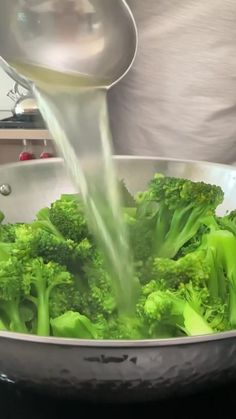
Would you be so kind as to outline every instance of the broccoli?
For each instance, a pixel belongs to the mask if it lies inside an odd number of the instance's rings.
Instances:
[[[145,323],[145,319],[137,316],[127,316],[119,315],[109,319],[106,331],[104,332],[108,333],[104,335],[104,338],[118,340],[139,340],[144,338],[148,338],[146,325]]]
[[[0,262],[2,261],[6,261],[10,259],[12,249],[12,245],[9,243],[0,242]]]
[[[188,253],[192,253],[198,249],[202,243],[203,238],[211,229],[205,218],[204,222],[205,224],[200,227],[198,231],[189,241],[185,243],[183,247],[181,247],[179,251],[176,255],[174,259],[178,259],[188,254]]]
[[[15,241],[16,235],[16,229],[18,225],[19,224],[0,224],[0,242],[7,243],[11,243]]]
[[[224,195],[221,188],[214,185],[156,174],[144,191],[132,196],[123,181],[119,183],[123,206],[123,219],[127,229],[134,271],[133,280],[133,297],[135,308],[127,313],[120,310],[120,296],[112,268],[106,264],[107,258],[89,230],[86,220],[83,204],[78,195],[63,195],[48,207],[41,209],[31,223],[3,224],[4,216],[0,214],[0,329],[49,336],[84,339],[146,339],[210,334],[236,328],[236,269],[235,265],[236,247],[235,210],[223,217],[216,216],[216,208],[223,200]]]
[[[58,286],[64,284],[72,284],[72,279],[71,275],[64,267],[52,262],[45,264],[42,258],[37,258],[29,260],[25,261],[23,276],[23,283],[29,290],[27,298],[35,304],[37,308],[37,334],[41,336],[50,336],[50,296],[53,289]]]
[[[74,274],[79,273],[83,270],[83,264],[86,263],[93,253],[95,248],[92,237],[89,233],[82,208],[78,207],[78,200],[76,196],[72,195],[63,195],[60,199],[53,203],[50,208],[45,208],[39,211],[37,215],[37,220],[31,225],[35,232],[31,246],[31,253],[32,257],[37,256],[43,257],[44,261],[54,261],[67,267],[70,272]]]
[[[209,281],[210,271],[210,267],[206,257],[205,253],[202,249],[201,251],[197,251],[187,254],[178,260],[174,260],[165,258],[155,258],[153,264],[151,276],[162,283],[167,289],[175,289],[179,287],[182,283],[187,283],[191,281],[195,284],[199,284],[205,286]]]
[[[218,205],[222,203],[224,195],[220,187],[202,182],[193,182],[189,180],[169,177],[158,174],[150,182],[148,190],[143,193],[137,195],[137,202],[138,208],[137,215],[140,219],[140,223],[144,225],[147,224],[147,246],[150,247],[150,239],[152,251],[156,256],[166,258],[174,258],[182,247],[195,236],[207,217],[214,215]],[[146,247],[146,239],[144,244]],[[150,232],[152,233],[150,238]]]
[[[1,320],[4,319],[6,324],[8,325],[8,330],[16,332],[27,333],[27,328],[22,318],[20,310],[21,303],[23,302],[27,293],[27,284],[24,283],[23,278],[23,273],[22,264],[16,258],[12,258],[9,260],[4,262],[0,262],[0,311],[3,317]]]
[[[164,323],[168,326],[174,326],[184,332],[186,335],[191,336],[214,333],[214,331],[210,325],[205,319],[201,312],[200,308],[194,304],[191,304],[191,299],[189,301],[170,291],[155,291],[149,295],[144,305],[144,313],[149,319],[163,325]]]
[[[53,203],[48,211],[49,220],[58,230],[65,239],[73,240],[78,243],[82,240],[90,237],[84,210],[82,203],[77,195],[62,195],[61,198]]]
[[[18,228],[22,226],[22,224],[18,223],[14,223],[16,224],[0,224],[0,261],[5,261],[9,259],[12,253],[13,243],[14,243],[16,239],[16,235]]]
[[[209,290],[212,298],[220,298],[223,302],[228,300],[229,314],[229,321],[232,327],[236,327],[236,267],[235,263],[236,251],[236,238],[233,233],[226,230],[216,230],[207,234],[201,248],[205,248],[207,259],[211,268],[211,273],[209,281]]]
[[[68,311],[72,311],[81,312],[85,306],[83,294],[80,290],[78,283],[78,279],[74,278],[71,284],[65,284],[59,285],[51,290],[49,305],[50,317],[51,319],[58,317],[62,315]]]
[[[94,321],[97,318],[98,312],[106,317],[111,315],[117,308],[117,304],[115,296],[115,292],[111,278],[105,268],[104,262],[102,257],[99,252],[94,252],[93,256],[84,267],[84,276],[82,280],[82,285],[80,280],[80,291],[82,295],[84,302],[82,309],[84,314],[85,314]]]
[[[223,217],[218,217],[218,222],[221,228],[229,231],[235,235],[236,237],[236,210],[233,210],[228,214]]]
[[[145,218],[141,218],[140,214],[138,213],[138,209],[134,207],[128,208],[126,206],[123,210],[124,221],[127,227],[128,237],[134,258],[135,261],[144,261],[151,256],[152,233],[153,234],[154,223],[153,219]]]
[[[43,208],[37,213],[36,218],[32,225],[33,228],[39,228],[48,232],[61,239],[64,239],[64,237],[61,233],[59,229],[53,224],[50,218],[50,209],[48,208]]]
[[[113,317],[108,320],[101,316],[98,316],[96,320],[92,322],[88,317],[79,313],[70,310],[58,317],[50,320],[53,333],[53,336],[70,338],[91,339],[113,339],[117,340],[124,339],[129,339],[139,340],[144,336],[144,332],[142,329],[142,324],[138,318],[122,317]]]
[[[41,257],[45,263],[53,261],[66,267],[71,273],[75,274],[82,270],[82,266],[87,260],[92,250],[92,246],[86,239],[78,244],[70,240],[65,239],[52,228],[46,228],[44,223],[35,222],[30,225],[23,225],[17,228],[15,235],[16,235],[15,242],[10,248],[8,244],[7,250],[8,250],[19,258],[25,258],[23,259]],[[1,251],[4,252],[5,247],[0,242],[0,259],[1,257]]]
[[[76,262],[78,263],[76,251],[76,244],[72,241],[61,239],[43,230],[39,229],[34,233],[30,242],[30,257],[36,257],[38,256],[43,258],[44,262],[54,261],[55,262],[66,266],[70,270],[75,271]]]

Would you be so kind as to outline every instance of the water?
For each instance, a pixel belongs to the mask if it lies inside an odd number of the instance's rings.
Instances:
[[[22,70],[22,66],[15,65],[23,74],[35,82],[34,90],[40,111],[47,124],[50,131],[64,160],[75,186],[82,198],[84,203],[88,224],[102,250],[112,277],[120,311],[130,311],[134,302],[134,281],[132,260],[128,243],[127,234],[122,214],[122,203],[120,198],[116,173],[112,156],[112,141],[109,124],[106,95],[106,89],[97,87],[101,82],[92,81],[89,79],[66,75],[52,71],[26,66]]]

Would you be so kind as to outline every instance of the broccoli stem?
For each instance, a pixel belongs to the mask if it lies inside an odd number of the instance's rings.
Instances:
[[[234,329],[236,326],[236,294],[235,290],[233,286],[230,286],[229,291],[229,306],[230,308],[229,313],[229,318],[230,324]]]
[[[220,297],[220,290],[223,286],[224,285],[219,286],[219,281],[218,274],[220,274],[220,282],[222,282],[222,278],[221,276],[223,272],[222,272],[218,269],[217,264],[216,255],[214,251],[209,246],[209,249],[207,253],[207,258],[209,265],[211,268],[210,272],[209,279],[208,287],[211,299],[213,301]]]
[[[206,334],[210,334],[214,333],[213,329],[210,326],[201,315],[194,310],[189,303],[186,303],[184,307],[183,313],[184,321],[184,329],[187,335],[189,336],[193,336]]]
[[[203,215],[206,210],[203,208],[192,209],[192,204],[183,209],[176,209],[173,215],[169,230],[164,239],[162,243],[160,242],[156,249],[158,257],[167,258],[174,258],[180,249],[196,234],[199,229],[201,225],[201,220]],[[159,237],[157,237],[157,241],[159,241]]]
[[[213,246],[216,250],[216,264],[222,268],[220,271],[220,275],[218,274],[217,278],[218,282],[221,281],[221,290],[223,286],[223,277],[227,278],[229,289],[229,318],[231,326],[234,327],[236,326],[236,278],[235,267],[236,245],[236,238],[232,233],[225,230],[218,230],[220,231],[215,231],[209,234],[208,242],[208,246]]]
[[[26,327],[24,323],[21,319],[21,317],[19,311],[19,306],[18,301],[12,300],[13,301],[6,302],[1,304],[1,307],[5,312],[9,320],[10,324],[10,330],[14,332],[22,333],[26,333],[28,332]]]
[[[227,293],[226,280],[224,271],[222,267],[219,267],[218,270],[218,275],[217,273],[218,278],[218,282],[219,296],[223,302],[225,301],[227,297]]]
[[[37,318],[38,316],[37,334],[40,336],[49,336],[50,334],[50,330],[49,309],[49,294],[46,292],[41,292],[38,294],[37,305]]]

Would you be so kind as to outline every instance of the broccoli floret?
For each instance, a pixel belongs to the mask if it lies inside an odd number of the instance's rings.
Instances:
[[[157,203],[149,200],[147,197],[147,192],[143,193],[136,194],[136,208],[125,208],[124,215],[125,221],[127,225],[128,234],[130,245],[135,262],[146,262],[146,260],[152,256],[153,252],[153,247],[154,233],[156,226],[156,218],[158,207]]]
[[[12,258],[5,262],[0,262],[0,311],[4,317],[10,331],[18,332],[27,333],[27,328],[22,318],[20,310],[20,306],[25,297],[25,295],[27,292],[27,285],[23,281],[23,272],[22,265],[16,258]]]
[[[212,300],[210,294],[209,289],[206,284],[206,286],[193,285],[191,281],[186,284],[182,284],[179,290],[180,295],[189,302],[194,309],[199,312],[215,331],[223,331],[229,329],[228,313],[228,309],[226,301],[222,302],[221,298]]]
[[[17,258],[19,260],[23,260],[28,259],[30,255],[31,246],[31,242],[34,233],[30,224],[25,224],[23,225],[18,226],[15,230],[15,241],[12,243],[6,243],[6,246],[8,246],[9,257],[13,256]],[[0,247],[1,249],[1,244]]]
[[[204,222],[205,218],[215,214],[215,210],[218,205],[222,203],[224,195],[220,187],[202,182],[195,182],[188,180],[164,176],[157,174],[150,183],[147,191],[138,195],[138,211],[137,213],[140,218],[141,223],[145,223],[148,219],[148,231],[153,225],[151,244],[153,253],[159,257],[170,258],[174,258],[182,247],[194,237]]]
[[[116,316],[108,320],[107,337],[105,334],[105,338],[109,339],[120,340],[138,340],[148,338],[147,329],[143,318],[139,317]]]
[[[185,244],[179,251],[176,256],[175,259],[178,259],[188,254],[189,253],[195,252],[201,245],[202,244],[202,240],[205,234],[207,234],[210,230],[209,226],[204,224],[204,225],[201,226],[196,234],[187,242]],[[205,219],[204,222],[206,221]]]
[[[92,246],[86,238],[78,244],[70,240],[65,239],[61,236],[54,233],[52,229],[45,229],[43,224],[34,223],[31,225],[26,225],[19,227],[16,231],[16,239],[14,245],[10,247],[10,251],[19,258],[24,259],[42,257],[45,263],[52,261],[67,267],[68,271],[74,274],[76,274],[82,271],[83,264],[88,260],[92,251]],[[4,247],[0,242],[0,259],[1,257],[1,249],[4,253]],[[5,249],[8,250],[9,246]]]
[[[213,299],[220,298],[223,302],[228,301],[229,309],[229,322],[232,327],[236,327],[236,270],[235,266],[236,246],[236,237],[230,231],[224,230],[215,230],[206,235],[201,248],[205,248],[208,262],[211,267],[211,273],[209,281],[209,290]]]
[[[57,228],[64,238],[74,241],[78,243],[82,240],[90,237],[86,220],[84,210],[82,203],[77,195],[62,195],[61,198],[53,203],[52,204],[49,210],[49,218],[52,224]]]
[[[218,222],[221,228],[229,231],[235,235],[236,237],[236,210],[233,210],[228,214],[223,217],[218,217]]]
[[[83,294],[80,290],[75,278],[72,283],[64,285],[60,285],[56,287],[51,291],[50,298],[50,305],[49,303],[50,311],[50,317],[55,318],[60,316],[64,314],[65,312],[70,311],[81,312],[84,307],[84,299]]]
[[[71,275],[64,267],[52,262],[45,264],[41,258],[37,258],[26,261],[24,266],[23,281],[25,286],[29,288],[29,292],[27,298],[35,304],[37,308],[37,334],[41,336],[50,336],[50,311],[49,307],[50,301],[50,296],[53,289],[58,286],[64,284],[72,284],[72,279]]]
[[[208,283],[210,274],[210,267],[207,260],[205,256],[206,255],[204,251],[197,251],[188,254],[177,260],[174,260],[165,258],[155,258],[154,261],[152,271],[152,277],[159,281],[161,281],[164,286],[169,289],[176,289],[183,283],[187,283],[191,281],[195,284],[204,286]]]
[[[137,316],[145,326],[143,330],[143,337],[148,338],[158,338],[182,336],[184,334],[190,335],[203,334],[205,329],[208,333],[212,328],[212,332],[217,330],[221,331],[227,329],[226,308],[220,301],[214,301],[214,305],[210,303],[210,297],[208,289],[206,286],[193,285],[191,281],[185,284],[181,284],[177,290],[171,290],[166,288],[165,284],[153,280],[149,283],[142,287],[142,293],[137,306]],[[190,329],[189,321],[191,325],[191,314],[193,317],[193,323]],[[184,317],[186,311],[189,315]]]
[[[152,254],[153,236],[153,232],[155,228],[155,224],[154,219],[150,220],[143,220],[137,219],[132,225],[131,222],[128,226],[128,230],[130,243],[134,258],[135,261],[141,261],[145,262]]]
[[[23,227],[24,229],[24,224],[17,223],[15,224],[0,224],[0,261],[4,261],[9,260],[12,254],[13,245],[15,242],[18,229]],[[26,225],[25,228],[27,228]]]
[[[1,224],[0,227],[0,242],[7,243],[12,243],[15,241],[16,235],[16,229],[18,225],[14,224]]]
[[[0,262],[9,260],[11,256],[12,249],[12,245],[13,244],[9,243],[0,242]]]
[[[146,296],[147,296],[152,293],[161,289],[162,289],[162,284],[158,282],[155,280],[151,280],[151,281],[143,286],[142,289],[141,295]],[[164,289],[166,289],[165,287]]]
[[[84,300],[83,313],[93,320],[96,319],[98,312],[106,317],[112,314],[116,310],[117,306],[115,295],[115,290],[114,290],[112,281],[104,265],[104,262],[99,252],[95,252],[93,256],[84,267],[84,276],[83,280],[84,284],[84,288],[83,296]]]
[[[99,251],[95,251],[93,256],[84,267],[83,284],[87,284],[87,285],[84,291],[84,308],[83,313],[93,320],[97,313],[102,314],[106,319],[119,309],[119,302],[117,299],[116,289],[114,285],[114,280],[111,276]],[[133,281],[133,296],[134,302],[138,301],[140,290],[140,284],[138,278],[134,276]],[[135,311],[135,304],[134,304],[134,309],[130,310],[130,313]]]
[[[64,237],[61,233],[59,229],[53,224],[50,218],[50,209],[48,208],[43,208],[38,212],[36,216],[36,220],[33,222],[31,226],[36,229],[39,228],[48,232],[52,234],[60,239],[64,239]]]
[[[61,239],[43,230],[39,229],[33,234],[32,239],[30,243],[30,257],[42,257],[45,262],[53,261],[62,265],[64,265],[70,270],[74,270],[74,265],[79,262],[76,259],[76,244],[72,241]]]
[[[159,323],[160,324],[164,324],[178,328],[183,331],[186,335],[191,336],[214,333],[214,331],[208,322],[204,318],[200,310],[195,307],[187,300],[169,291],[157,291],[150,294],[145,302],[144,309],[145,315],[151,320]]]

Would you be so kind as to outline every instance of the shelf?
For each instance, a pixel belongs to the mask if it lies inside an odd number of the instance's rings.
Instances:
[[[52,138],[48,130],[32,129],[0,129],[0,141],[5,140],[32,140],[30,141],[39,140],[52,140]]]

